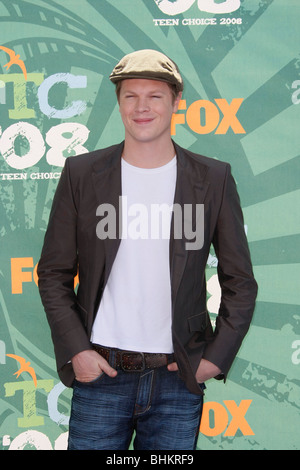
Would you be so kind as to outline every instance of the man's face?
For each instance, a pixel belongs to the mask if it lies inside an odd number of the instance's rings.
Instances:
[[[125,139],[132,139],[136,142],[144,143],[149,142],[157,142],[165,138],[170,139],[170,126],[172,115],[177,111],[179,102],[181,97],[181,93],[174,99],[172,92],[167,83],[155,80],[141,79],[127,79],[122,82],[119,98],[119,109],[125,129]]]

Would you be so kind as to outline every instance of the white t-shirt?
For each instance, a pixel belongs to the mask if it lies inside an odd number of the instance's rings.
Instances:
[[[169,253],[169,244],[170,226],[176,181],[176,156],[164,166],[152,169],[145,169],[133,166],[122,159],[122,240],[105,289],[93,327],[91,341],[104,346],[135,351],[169,353],[173,352],[171,329],[171,299]]]

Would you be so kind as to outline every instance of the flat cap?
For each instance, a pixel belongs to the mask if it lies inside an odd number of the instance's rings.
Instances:
[[[137,78],[163,81],[176,86],[176,91],[179,92],[183,90],[183,81],[176,63],[159,51],[149,49],[141,50],[125,55],[114,68],[109,78],[114,84],[121,80]]]

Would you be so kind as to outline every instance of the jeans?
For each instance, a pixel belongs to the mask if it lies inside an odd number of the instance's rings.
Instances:
[[[168,371],[167,366],[138,372],[125,372],[118,369],[118,375],[113,379],[103,373],[98,379],[88,383],[82,383],[75,380],[74,386],[70,421],[69,426],[69,450],[128,450],[135,430],[135,437],[133,445],[135,450],[193,450],[196,446],[203,404],[203,396],[192,394],[175,372]],[[204,384],[200,384],[201,390],[205,388]]]

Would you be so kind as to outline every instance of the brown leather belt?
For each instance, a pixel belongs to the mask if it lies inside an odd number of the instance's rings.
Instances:
[[[105,358],[110,365],[115,368],[119,368],[123,370],[123,371],[134,372],[142,371],[146,369],[152,369],[168,365],[175,360],[173,354],[155,353],[145,353],[141,352],[125,351],[114,348],[107,348],[97,344],[92,344],[93,349],[98,352],[101,356]]]

